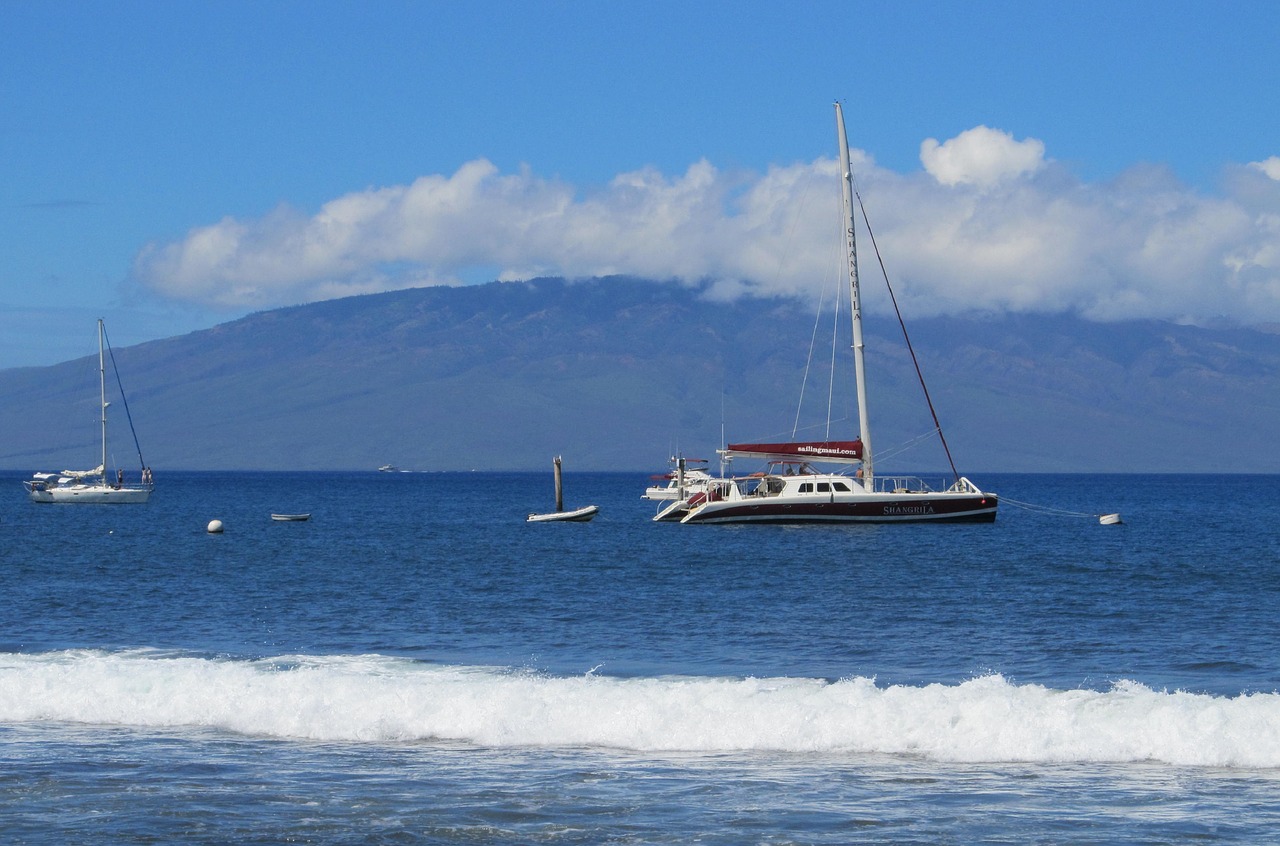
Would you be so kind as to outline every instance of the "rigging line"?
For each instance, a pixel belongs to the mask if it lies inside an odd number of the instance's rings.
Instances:
[[[797,212],[793,218],[785,239],[784,247],[778,257],[778,262],[775,271],[775,287],[778,280],[781,276],[784,258],[790,251],[795,238],[795,233],[802,218],[809,186],[807,181],[803,187]],[[800,391],[792,436],[793,440],[802,409],[806,384],[816,342],[817,322],[820,317],[822,304],[821,296],[826,294],[824,289],[820,294],[818,312],[815,316],[815,325]]]
[[[875,238],[864,205],[858,192],[855,187],[853,192],[856,198],[883,276],[905,340],[923,392],[940,440],[956,481],[959,482],[960,478],[940,424],[912,344],[903,319]]]
[[[795,434],[802,434],[816,429],[822,423],[814,423],[797,429]],[[831,421],[834,423],[842,423],[849,422],[851,418],[847,416]]]
[[[120,392],[122,402],[134,441],[141,467],[145,469],[145,464],[128,405],[127,400],[119,374],[118,368],[105,326],[103,324],[103,335],[111,361],[118,388]]]
[[[804,217],[804,210],[811,181],[805,180],[803,184],[797,210],[791,221],[791,225],[787,233],[783,250],[779,255],[774,279],[775,289],[781,276],[784,259],[790,252],[799,223]]]
[[[807,387],[807,381],[812,365],[816,348],[816,336],[820,324],[823,305],[825,301],[826,286],[820,288],[820,296],[805,367],[791,438],[794,440],[799,429],[799,421],[801,417],[804,397]],[[833,318],[838,326],[842,288],[840,276],[837,272],[833,278],[835,294],[835,302],[833,310]],[[830,375],[828,395],[827,437],[829,440],[831,420],[835,361],[833,353]],[[833,346],[837,335],[833,331]],[[835,266],[834,261],[831,266]]]
[[[833,324],[831,358],[829,373],[828,402],[825,437],[828,441],[831,436],[830,432],[833,414],[835,375],[837,360],[839,320],[842,285],[836,284],[836,300],[833,312]]]
[[[913,449],[918,445],[931,438],[938,433],[936,429],[925,432],[895,446],[879,451],[878,455],[883,458],[892,458],[903,454]]]
[[[821,316],[822,307],[825,296],[825,288],[820,291],[820,298],[817,312],[815,316],[815,324],[811,336],[811,341],[803,376],[791,438],[795,438],[803,405],[803,400],[816,344],[816,336]]]

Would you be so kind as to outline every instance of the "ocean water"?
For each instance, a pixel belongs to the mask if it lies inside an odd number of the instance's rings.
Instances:
[[[146,506],[64,506],[28,504],[16,472],[0,479],[0,723],[0,829],[5,843],[495,843],[614,844],[1075,843],[1280,842],[1280,477],[1009,475],[974,479],[1007,498],[993,526],[686,526],[650,523],[644,474],[565,473],[566,504],[602,506],[592,524],[525,524],[525,513],[552,508],[551,470],[544,474],[157,474],[157,492]],[[270,512],[312,512],[310,523],[272,523]],[[1014,507],[1008,499],[1079,513],[1049,514]],[[1091,514],[1116,511],[1126,523],[1103,527]]]

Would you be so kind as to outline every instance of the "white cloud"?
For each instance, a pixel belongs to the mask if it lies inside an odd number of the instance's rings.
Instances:
[[[1044,167],[1044,144],[1037,139],[1028,139],[1021,142],[1015,141],[1010,134],[983,126],[979,126],[968,130],[942,144],[932,137],[921,143],[920,158],[927,172],[945,186],[972,185],[983,187],[991,187],[1005,180],[1036,172]]]
[[[1257,169],[1264,173],[1273,180],[1280,181],[1280,156],[1273,156],[1263,161],[1250,163],[1250,167]]]
[[[540,275],[591,276],[617,273],[690,282],[713,281],[712,294],[726,299],[744,293],[811,293],[841,278],[836,164],[826,159],[771,168],[763,174],[727,174],[702,160],[677,177],[649,169],[624,174],[589,192],[524,170],[505,175],[484,159],[467,163],[454,174],[424,176],[409,185],[372,189],[333,199],[311,217],[286,207],[258,220],[230,219],[194,230],[178,242],[147,245],[135,262],[137,279],[165,298],[234,310],[263,308],[359,293],[432,284],[457,284],[483,267],[488,278],[517,279]],[[880,167],[855,150],[854,168],[896,291],[910,317],[972,310],[1073,311],[1098,319],[1149,317],[1185,320],[1226,316],[1252,321],[1280,321],[1280,183],[1277,158],[1231,170],[1220,195],[1208,197],[1181,184],[1165,169],[1139,165],[1109,183],[1084,183],[1044,156],[1044,144],[978,126],[944,143],[922,145],[923,171],[903,175]],[[861,247],[869,308],[884,307],[876,264],[865,235]]]

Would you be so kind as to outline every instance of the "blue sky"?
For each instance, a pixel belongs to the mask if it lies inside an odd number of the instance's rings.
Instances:
[[[95,317],[105,316],[116,347],[179,334],[280,305],[405,286],[619,272],[669,279],[714,279],[716,296],[814,292],[826,272],[834,136],[831,102],[844,101],[859,182],[909,316],[963,310],[1075,311],[1093,318],[1237,319],[1280,323],[1280,10],[1275,2],[655,2],[19,2],[0,2],[0,367],[50,364],[90,352]]]

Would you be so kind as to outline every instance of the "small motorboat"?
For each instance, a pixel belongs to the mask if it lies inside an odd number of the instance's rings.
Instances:
[[[308,521],[312,517],[310,513],[287,514],[279,513],[272,513],[270,518],[274,521],[283,522],[299,522]]]

